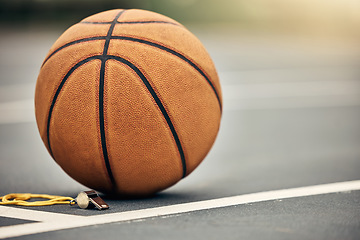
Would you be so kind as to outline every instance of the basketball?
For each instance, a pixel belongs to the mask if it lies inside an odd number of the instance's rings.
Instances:
[[[222,98],[220,82],[214,65],[208,53],[200,41],[180,23],[163,15],[148,11],[135,9],[127,10],[120,9],[102,12],[88,17],[66,30],[52,46],[43,63],[37,80],[35,94],[35,111],[37,124],[40,135],[50,155],[67,174],[80,183],[90,188],[104,193],[125,196],[147,196],[166,189],[190,174],[203,160],[213,145],[219,129],[222,111]]]

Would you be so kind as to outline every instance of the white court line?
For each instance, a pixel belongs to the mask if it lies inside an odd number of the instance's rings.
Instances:
[[[266,82],[242,83],[223,85],[224,107],[224,111],[233,111],[253,109],[285,109],[304,108],[325,107],[348,106],[360,106],[360,81],[356,80],[345,80],[341,81],[335,80],[314,80],[312,81]],[[0,102],[0,124],[7,124],[35,122],[34,100],[31,98],[22,100],[7,102]],[[14,87],[8,91],[2,90],[3,93],[9,94],[17,89],[27,88],[21,85]]]
[[[227,85],[223,85],[224,107],[225,111],[260,109],[284,109],[307,108],[327,107],[356,106],[360,106],[360,81],[356,80],[345,80],[341,81],[337,80],[314,80],[310,81],[301,81],[279,82],[269,81],[271,82],[249,83],[244,83]]]
[[[132,211],[112,213],[93,216],[76,216],[72,215],[43,212],[32,210],[25,210],[12,207],[0,206],[0,216],[18,218],[30,220],[41,221],[33,223],[1,227],[0,230],[0,238],[5,238],[21,236],[59,230],[102,224],[117,222],[131,221],[140,219],[170,215],[232,206],[243,204],[253,203],[274,200],[301,197],[340,192],[345,192],[349,191],[360,190],[360,180],[352,181],[327,184],[264,192],[241,195],[216,199],[159,207]]]
[[[360,95],[360,81],[356,79],[357,80],[345,80],[341,81],[337,80],[328,80],[298,81],[278,82],[244,83],[231,84],[222,86],[224,93],[224,97],[231,99],[240,99],[277,98],[300,97],[329,96],[335,96]]]
[[[32,99],[23,99],[25,100],[21,100],[9,102],[4,102],[0,103],[0,124],[22,123],[35,122],[34,100]]]
[[[291,109],[304,109],[315,108],[348,107],[353,106],[355,107],[360,106],[360,95],[346,95],[342,96],[318,96],[314,97],[310,96],[306,97],[296,97],[282,98],[244,99],[235,100],[224,97],[224,111],[231,111],[254,110],[274,110],[278,109],[282,110]]]
[[[82,216],[71,215],[67,214],[49,212],[39,211],[14,207],[9,207],[1,205],[0,206],[0,216],[2,216],[12,218],[28,220],[41,222],[60,221],[77,218],[82,218]],[[1,226],[0,229],[2,229]]]

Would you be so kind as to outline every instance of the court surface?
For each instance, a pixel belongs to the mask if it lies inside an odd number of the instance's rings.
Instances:
[[[268,36],[239,33],[222,28],[214,30],[194,25],[191,29],[207,47],[217,67],[223,88],[224,106],[221,128],[214,147],[201,165],[188,177],[173,187],[151,198],[132,200],[104,198],[111,208],[105,211],[88,210],[62,205],[43,207],[18,207],[0,206],[0,238],[41,239],[243,239],[360,239],[360,47],[351,40],[310,39],[291,36]],[[23,192],[52,194],[75,197],[80,191],[88,189],[70,178],[55,163],[47,152],[38,134],[33,111],[33,97],[35,83],[40,66],[49,48],[64,29],[55,30],[31,28],[27,29],[3,29],[0,39],[0,195]]]

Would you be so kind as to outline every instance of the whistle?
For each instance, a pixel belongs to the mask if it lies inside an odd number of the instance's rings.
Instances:
[[[90,209],[95,207],[99,210],[104,210],[109,208],[109,205],[104,202],[102,198],[98,195],[98,193],[93,190],[89,191],[83,191],[79,193],[75,200],[79,207],[83,209]]]

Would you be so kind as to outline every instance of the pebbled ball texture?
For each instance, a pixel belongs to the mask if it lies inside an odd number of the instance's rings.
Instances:
[[[44,61],[37,80],[35,96],[35,108],[37,124],[42,140],[53,158],[67,174],[85,186],[105,193],[126,196],[146,196],[168,188],[192,172],[202,161],[214,143],[220,125],[222,102],[221,89],[217,73],[213,63],[206,50],[198,39],[183,26],[174,20],[159,14],[143,10],[123,10],[119,9],[98,13],[85,19],[66,30],[53,45]]]

